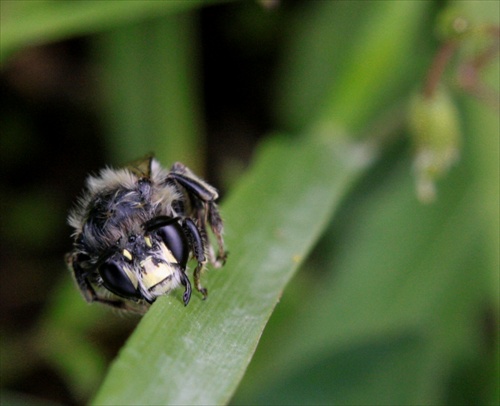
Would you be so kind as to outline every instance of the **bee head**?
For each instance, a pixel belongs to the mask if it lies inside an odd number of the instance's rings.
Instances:
[[[98,266],[98,270],[105,288],[119,296],[130,299],[143,299],[151,303],[160,295],[164,294],[178,286],[181,282],[182,275],[185,270],[189,254],[189,243],[179,223],[173,219],[166,224],[162,223],[154,227],[147,227],[145,233],[131,235],[123,248],[115,252]]]

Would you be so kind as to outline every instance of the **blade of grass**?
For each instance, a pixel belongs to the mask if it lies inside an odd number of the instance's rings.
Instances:
[[[223,207],[223,213],[227,226],[227,240],[230,256],[225,269],[211,272],[206,283],[211,293],[207,301],[203,302],[194,297],[188,308],[181,305],[180,294],[161,298],[146,315],[114,363],[94,402],[100,404],[226,404],[240,380],[254,352],[264,327],[287,283],[318,238],[335,208],[369,161],[359,159],[359,149],[338,142],[330,145],[314,141],[292,144],[284,138],[278,138],[264,146],[256,163]]]
[[[405,168],[409,163],[406,157],[388,173],[373,173],[357,189],[356,198],[349,200],[341,215],[344,220],[335,224],[323,241],[320,254],[327,259],[321,265],[329,274],[325,274],[314,297],[293,308],[293,313],[272,315],[282,318],[280,326],[272,331],[266,330],[261,344],[265,351],[255,356],[234,404],[288,404],[293,400],[297,404],[442,404],[447,382],[456,363],[484,353],[483,342],[478,333],[480,315],[486,302],[488,270],[485,262],[482,230],[478,229],[475,209],[478,197],[466,169],[460,168],[443,188],[438,202],[433,206],[422,206],[412,193],[412,178]],[[308,379],[309,374],[317,376],[318,368],[329,378],[327,386],[321,379],[315,381]],[[383,184],[367,193],[373,183],[381,180]]]
[[[197,173],[203,173],[204,142],[200,129],[200,110],[197,106],[196,85],[196,58],[195,54],[196,38],[194,26],[194,16],[189,12],[131,25],[127,25],[103,34],[96,39],[97,60],[102,68],[102,84],[106,125],[108,130],[108,146],[117,164],[122,164],[152,152],[166,165],[181,161]]]
[[[411,59],[407,57],[409,49],[421,48],[418,36],[428,14],[431,3],[427,1],[407,1],[403,2],[381,1],[379,2],[370,2],[372,8],[370,18],[359,29],[355,34],[359,40],[353,42],[353,46],[346,58],[347,63],[339,72],[334,84],[329,90],[328,102],[324,105],[320,119],[337,118],[337,124],[343,125],[351,131],[360,131],[369,120],[373,120],[383,105],[392,104],[395,97],[404,94],[409,86],[415,85],[413,81],[409,81],[416,59]],[[365,103],[358,103],[361,99]]]
[[[195,8],[207,4],[207,0],[196,0],[186,1],[180,0],[158,1],[153,0],[135,1],[39,1],[3,0],[1,4],[0,45],[1,54],[0,58],[2,62],[13,53],[23,47],[41,44],[105,30],[127,22],[137,21],[146,18]]]
[[[287,128],[301,129],[316,123],[318,118],[329,120],[334,118],[337,125],[362,135],[366,122],[377,119],[377,114],[392,105],[418,83],[418,78],[423,76],[430,57],[431,34],[422,35],[432,31],[430,12],[433,3],[427,1],[346,1],[306,2],[304,9],[300,9],[296,21],[287,28],[291,30],[284,51],[283,63],[278,76],[277,101],[274,108],[279,119]],[[418,50],[418,57],[409,57],[409,50]]]

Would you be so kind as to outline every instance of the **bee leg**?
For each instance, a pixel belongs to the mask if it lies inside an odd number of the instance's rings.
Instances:
[[[211,256],[211,260],[212,264],[216,267],[220,267],[224,265],[226,261],[227,257],[227,252],[224,247],[223,232],[223,223],[218,210],[217,205],[213,202],[207,202],[208,209],[207,210],[208,222],[217,240],[218,248],[219,248],[217,256],[215,259],[212,251]]]
[[[187,306],[190,300],[192,291],[190,282],[187,276],[183,271],[181,274],[181,282],[184,287],[185,287],[185,291],[183,297],[183,301],[185,305],[186,306]]]
[[[172,179],[174,180],[182,186],[192,195],[203,201],[212,201],[218,199],[218,194],[215,188],[214,188],[195,175],[191,170],[181,163],[177,162],[172,167],[167,176],[167,180]]]
[[[194,272],[194,283],[197,290],[202,294],[205,300],[208,294],[207,289],[202,286],[200,280],[203,269],[206,262],[205,252],[203,239],[199,229],[196,225],[190,218],[183,219],[183,228],[185,232],[189,242],[193,255],[198,262],[197,266]]]
[[[213,253],[210,249],[210,262],[216,267],[224,266],[227,256],[227,252],[225,251],[223,237],[223,223],[217,206],[214,201],[219,197],[217,191],[212,187],[197,177],[186,167],[180,163],[175,163],[172,167],[168,177],[174,180],[186,190],[193,203],[193,208],[195,212],[202,230],[206,234],[205,224],[208,223],[217,240],[219,251],[215,259]]]

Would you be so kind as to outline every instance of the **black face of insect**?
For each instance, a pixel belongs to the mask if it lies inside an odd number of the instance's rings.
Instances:
[[[206,298],[207,290],[200,284],[200,276],[207,259],[216,266],[221,266],[225,261],[226,255],[222,238],[223,226],[215,201],[219,195],[215,189],[194,175],[190,170],[180,163],[174,164],[170,171],[164,171],[156,160],[149,158],[127,168],[117,170],[105,169],[97,177],[88,177],[86,192],[70,215],[69,222],[74,229],[74,250],[67,255],[67,262],[85,299],[89,302],[97,301],[120,309],[142,312],[159,296],[166,294],[179,285],[184,285],[183,302],[188,305],[191,295],[191,283],[185,272],[190,255],[198,262],[193,274],[195,287]],[[206,225],[210,227],[218,243],[218,256],[214,256],[213,249],[207,240]]]

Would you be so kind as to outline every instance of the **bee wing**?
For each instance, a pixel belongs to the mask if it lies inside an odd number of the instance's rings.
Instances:
[[[150,179],[151,173],[152,162],[154,158],[153,154],[148,154],[148,155],[132,162],[127,165],[126,168],[133,172],[137,177]]]

